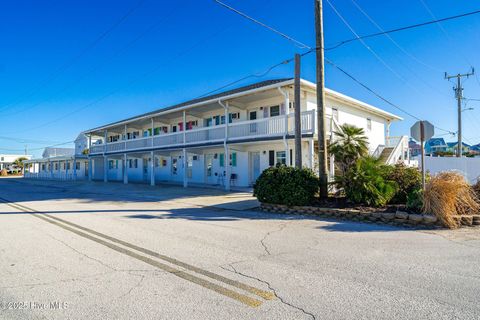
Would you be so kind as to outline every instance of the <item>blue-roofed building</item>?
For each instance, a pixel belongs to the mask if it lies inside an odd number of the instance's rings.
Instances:
[[[455,154],[457,153],[457,150],[458,142],[448,142],[447,145],[447,152],[451,152]],[[462,154],[467,153],[469,153],[471,147],[470,145],[463,142],[462,143]]]
[[[428,155],[434,155],[438,152],[446,152],[448,147],[447,144],[443,138],[432,138],[425,142],[425,153]]]

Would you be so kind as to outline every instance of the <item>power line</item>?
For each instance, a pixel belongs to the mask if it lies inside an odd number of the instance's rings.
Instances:
[[[325,61],[340,71],[355,82],[374,95],[378,98],[385,102],[389,105],[417,120],[422,121],[420,118],[409,112],[385,98],[381,95],[366,85],[349,73],[342,68],[340,67],[330,60],[326,58]],[[455,133],[449,130],[441,128],[437,126],[434,127],[437,129],[451,134],[455,134]]]
[[[450,43],[456,46],[453,40],[449,34],[445,29],[440,22],[442,21],[441,19],[435,22],[438,28],[439,28]],[[436,15],[432,11],[424,0],[419,0],[423,6],[432,18],[437,19]],[[462,50],[457,50],[455,51],[460,53],[460,54],[467,63],[471,66],[472,66],[472,64]]]
[[[119,49],[112,55],[104,61],[99,63],[92,68],[86,73],[82,76],[78,78],[52,95],[47,99],[36,103],[21,110],[16,112],[17,115],[33,109],[46,102],[52,100],[56,96],[72,88],[93,73],[97,72],[106,66],[108,61],[118,56],[123,52],[132,46],[142,38],[161,24],[165,22],[177,9],[173,8],[172,10],[168,12],[166,16],[156,22],[142,32],[136,37],[134,38]],[[1,112],[5,111],[0,111]]]
[[[20,131],[14,132],[12,133],[17,133],[39,129],[57,122],[86,109],[96,104],[117,93],[123,88],[127,88],[131,86],[146,77],[154,73],[160,69],[165,65],[163,64],[159,64],[153,68],[143,73],[139,76],[132,80],[127,83],[125,87],[118,87],[93,101],[86,104],[76,109],[53,120],[42,124],[38,126],[33,127]],[[229,28],[223,28],[214,33],[201,39],[186,49],[178,53],[177,55],[166,61],[167,64],[185,55],[198,46],[221,33],[225,32]]]
[[[32,90],[24,97],[28,98],[35,95],[38,91],[44,87],[49,84],[59,76],[62,72],[66,70],[73,65],[78,61],[87,53],[94,48],[120,25],[139,8],[141,7],[145,0],[139,0],[139,1],[117,20],[106,30],[102,33],[91,43],[76,55],[58,68],[58,69],[53,72],[36,88]],[[21,96],[18,100],[17,98],[14,103],[10,103],[0,108],[3,109],[17,105],[21,101],[23,100]]]
[[[389,39],[396,47],[406,55],[416,62],[433,70],[439,72],[443,72],[443,71],[430,65],[419,59],[415,56],[406,50],[396,41],[387,33],[384,33],[385,37]],[[358,10],[381,32],[385,32],[385,30],[359,5],[355,0],[351,0],[351,1]],[[412,71],[419,79],[430,87],[433,88],[431,86],[418,76]]]
[[[197,98],[201,98],[212,94],[226,88],[236,84],[240,82],[253,77],[258,77],[256,78],[262,77],[266,75],[274,69],[282,65],[285,65],[291,63],[294,59],[295,58],[290,58],[278,63],[271,66],[261,73],[251,74],[248,75],[231,82],[221,86],[215,89],[205,93],[197,97]],[[302,56],[302,57],[314,51],[313,49],[312,49],[300,55]]]
[[[370,38],[378,36],[397,32],[406,30],[420,27],[445,21],[456,19],[476,14],[480,13],[480,10],[470,12],[466,13],[448,17],[440,19],[431,20],[426,22],[416,24],[392,29],[386,31],[374,33],[353,38],[342,41],[330,47],[327,47],[323,50],[332,50],[337,48],[345,44],[356,41],[362,39]]]
[[[54,143],[58,143],[58,141],[54,141],[38,140],[24,138],[12,137],[4,136],[0,136],[0,140],[8,140],[13,141],[19,143],[24,143],[43,144]]]
[[[411,86],[405,78],[398,73],[384,60],[369,46],[368,46],[364,40],[360,39],[359,35],[357,33],[344,17],[343,17],[333,4],[328,0],[326,0],[335,13],[340,19],[347,27],[359,40],[364,47],[379,61],[393,74],[403,82]],[[413,90],[419,90],[414,87],[412,85]]]
[[[311,49],[311,47],[291,37],[286,34],[281,32],[270,26],[236,9],[218,0],[214,0],[215,2],[233,12],[259,25],[271,31],[292,42],[297,46],[301,48]]]
[[[46,148],[60,146],[72,143],[75,141],[67,141],[69,142],[57,143],[59,144],[50,145],[43,147],[33,148],[27,150],[31,151],[35,151],[42,150]],[[23,152],[26,150],[24,149],[16,149],[0,148],[0,150],[15,152]]]

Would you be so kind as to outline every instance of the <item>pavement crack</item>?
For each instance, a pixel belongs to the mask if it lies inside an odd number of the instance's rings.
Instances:
[[[76,249],[65,242],[47,233],[48,236],[64,245],[66,247],[78,254],[88,259],[96,262],[109,269],[114,271],[118,271],[118,270],[111,266],[107,264],[106,264],[102,261],[92,257]]]
[[[127,273],[133,276],[137,276],[140,277],[139,281],[136,282],[128,291],[114,299],[116,300],[120,299],[131,294],[131,293],[134,289],[139,288],[145,279],[146,277],[146,275],[140,274],[136,274],[129,272]]]
[[[307,311],[303,308],[295,305],[287,301],[277,293],[276,289],[267,281],[250,275],[248,275],[239,271],[231,264],[229,264],[230,269],[223,266],[219,266],[223,269],[230,272],[233,272],[244,277],[252,279],[260,282],[265,284],[273,293],[276,298],[283,304],[290,307],[300,311],[314,320],[316,320],[316,316],[312,313]]]
[[[260,242],[266,254],[263,255],[266,256],[270,256],[271,254],[271,252],[269,248],[266,243],[267,238],[274,233],[280,232],[284,230],[286,228],[287,224],[288,223],[282,223],[277,230],[273,230],[266,233],[262,239],[261,238]]]

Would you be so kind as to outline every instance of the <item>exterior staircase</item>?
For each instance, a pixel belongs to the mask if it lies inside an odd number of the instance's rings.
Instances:
[[[394,149],[394,147],[385,147],[381,152],[379,158],[378,156],[379,161],[383,164],[387,164],[388,160]]]

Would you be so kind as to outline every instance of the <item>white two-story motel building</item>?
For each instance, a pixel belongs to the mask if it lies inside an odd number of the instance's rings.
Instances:
[[[218,185],[228,190],[231,186],[246,187],[251,186],[263,170],[278,163],[290,165],[295,164],[294,130],[293,79],[281,79],[260,82],[229,91],[193,100],[88,130],[80,134],[87,139],[77,139],[75,156],[30,160],[31,167],[26,177],[77,179],[86,179],[102,181],[142,182],[154,185],[161,182],[179,183],[185,186],[192,184]],[[409,159],[407,137],[389,137],[390,123],[402,119],[398,116],[326,88],[326,111],[328,139],[332,139],[334,131],[339,130],[339,125],[347,123],[364,129],[369,141],[369,148],[372,155],[381,156],[386,164]],[[317,142],[316,121],[316,86],[312,83],[301,79],[301,107],[302,161],[305,166],[315,168],[317,159],[314,149]],[[83,147],[88,147],[88,157],[82,155]],[[333,164],[330,160],[330,174],[333,175]]]

